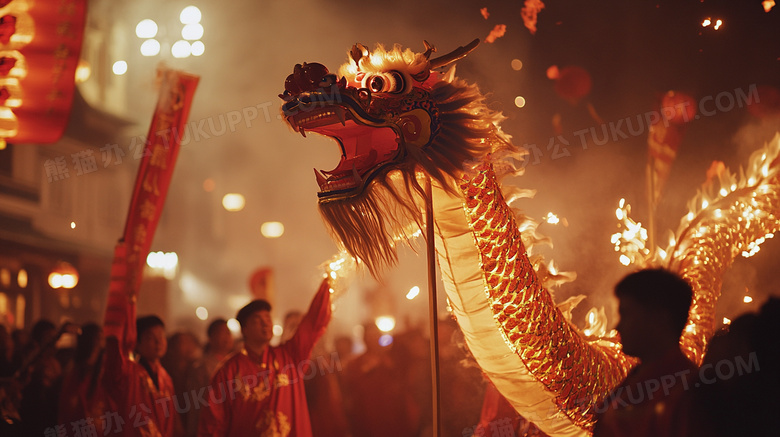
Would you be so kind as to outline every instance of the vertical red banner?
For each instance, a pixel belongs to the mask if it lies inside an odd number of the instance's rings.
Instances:
[[[670,173],[672,164],[676,158],[678,149],[682,138],[682,134],[679,127],[665,121],[660,121],[649,126],[648,137],[648,169],[650,180],[649,202],[653,209],[657,206],[665,185]]]
[[[161,85],[157,105],[150,128],[129,209],[122,241],[118,243],[115,254],[105,320],[106,335],[114,335],[128,343],[134,343],[135,301],[142,277],[146,260],[165,201],[179,149],[181,137],[185,127],[194,93],[199,80],[197,76],[173,70],[161,69],[158,73]]]
[[[70,112],[75,86],[75,73],[80,56],[86,16],[86,0],[0,0],[0,137],[12,142],[25,143],[49,143],[57,141],[63,134]]]

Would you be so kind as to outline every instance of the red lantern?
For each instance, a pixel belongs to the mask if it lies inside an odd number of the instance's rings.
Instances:
[[[592,88],[592,80],[590,75],[584,68],[577,66],[567,66],[560,70],[554,87],[557,94],[574,105],[581,99],[589,94]]]
[[[778,88],[766,85],[761,85],[756,88],[756,98],[753,100],[753,93],[749,93],[750,100],[748,101],[747,110],[754,116],[760,118],[780,114],[780,91]]]
[[[67,124],[75,88],[74,76],[80,55],[86,16],[86,0],[16,0],[12,1],[0,0],[0,6],[3,12],[0,16],[0,47],[4,55],[0,58],[0,78],[5,89],[0,106],[0,146],[4,140],[14,143],[54,143],[61,137]]]
[[[661,108],[662,112],[661,116],[672,123],[677,124],[682,124],[693,120],[696,114],[696,104],[694,98],[687,94],[670,90],[662,97]]]

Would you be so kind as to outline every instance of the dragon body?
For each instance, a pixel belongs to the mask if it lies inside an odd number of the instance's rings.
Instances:
[[[442,68],[468,54],[479,42],[475,41],[448,54],[433,58],[434,48],[427,43],[424,53],[379,47],[372,51],[357,43],[349,52],[349,62],[341,67],[338,77],[320,64],[298,64],[286,79],[282,110],[285,120],[298,133],[314,132],[334,139],[340,150],[341,160],[332,171],[315,170],[321,216],[337,242],[376,275],[397,260],[396,245],[424,229],[426,220],[433,219],[437,257],[447,298],[472,354],[492,382],[517,411],[550,436],[588,435],[595,421],[595,407],[624,377],[635,361],[621,353],[619,343],[586,337],[570,322],[547,289],[557,278],[540,260],[529,257],[528,250],[540,240],[532,221],[515,212],[508,204],[523,193],[503,190],[498,182],[503,175],[520,173],[514,163],[524,155],[500,129],[501,114],[489,109],[477,87],[456,78],[452,67],[444,74]],[[709,331],[712,314],[690,319],[693,332]],[[433,216],[426,218],[424,204],[429,195],[433,205]]]
[[[485,164],[473,175],[460,181],[460,196],[454,196],[441,189],[434,189],[436,245],[445,289],[454,314],[465,336],[469,348],[484,372],[521,414],[552,436],[580,435],[593,424],[595,403],[624,378],[631,363],[617,348],[588,343],[555,304],[529,259],[514,213],[505,202],[491,166]]]
[[[691,361],[701,365],[709,340],[716,331],[715,309],[719,298],[724,275],[739,256],[750,257],[758,252],[761,244],[780,230],[780,132],[770,142],[753,152],[746,167],[735,174],[724,168],[714,180],[705,185],[689,203],[689,212],[683,217],[677,230],[669,236],[669,241],[665,248],[644,248],[645,242],[637,237],[641,226],[628,217],[629,209],[621,205],[625,229],[634,237],[625,239],[626,232],[616,234],[616,249],[628,257],[634,266],[643,267],[661,266],[677,273],[693,286],[694,294],[688,322],[680,341],[683,350]]]

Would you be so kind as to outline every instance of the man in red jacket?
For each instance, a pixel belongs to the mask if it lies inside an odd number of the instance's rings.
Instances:
[[[138,318],[135,325],[137,337],[134,360],[129,350],[123,350],[117,337],[113,336],[106,337],[106,360],[105,365],[106,389],[118,408],[118,414],[106,418],[105,433],[121,431],[127,436],[148,436],[173,437],[181,433],[181,425],[177,423],[178,418],[173,403],[174,390],[172,380],[160,363],[160,359],[167,351],[167,342],[164,325],[161,319],[152,315]]]
[[[312,433],[304,388],[304,378],[319,369],[310,368],[309,356],[315,344],[324,332],[331,317],[331,307],[328,280],[323,280],[306,313],[292,338],[279,346],[269,346],[274,333],[270,305],[265,299],[252,301],[240,310],[235,318],[240,322],[244,343],[243,349],[230,355],[218,369],[212,379],[207,396],[207,405],[201,412],[198,435],[204,437],[242,437],[246,436],[311,437]]]

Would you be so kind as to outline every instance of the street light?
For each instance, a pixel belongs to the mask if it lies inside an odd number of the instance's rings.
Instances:
[[[69,289],[73,288],[77,285],[79,278],[78,271],[69,263],[62,261],[56,264],[55,267],[49,275],[48,280],[49,285],[53,288],[64,288]]]
[[[205,45],[201,40],[204,33],[204,29],[201,23],[202,14],[198,7],[189,5],[191,6],[184,7],[179,16],[179,20],[183,26],[181,30],[181,39],[174,42],[171,46],[171,55],[176,58],[185,58],[191,56],[201,56],[205,50]],[[154,21],[150,19],[144,19],[137,24],[136,29],[136,36],[144,41],[139,48],[142,55],[147,57],[156,56],[161,52],[162,44],[155,37],[158,33],[158,24]]]

